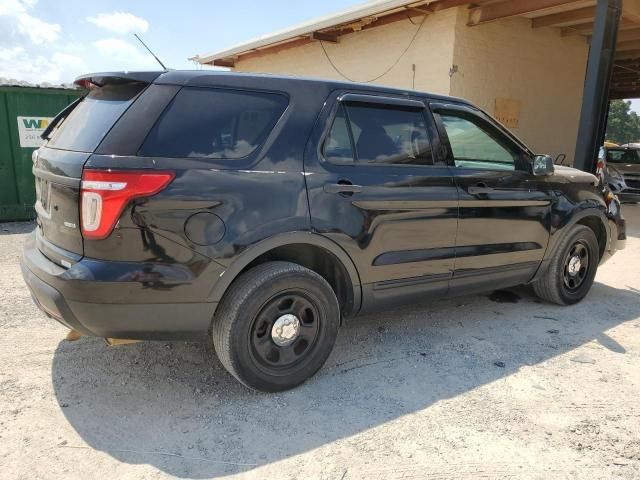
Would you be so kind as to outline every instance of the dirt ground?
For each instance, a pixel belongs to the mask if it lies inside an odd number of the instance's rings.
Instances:
[[[223,370],[209,345],[186,343],[145,343],[109,348],[102,339],[85,338],[73,343],[64,340],[66,329],[38,313],[23,284],[18,263],[24,237],[33,224],[0,224],[0,479],[62,478],[67,479],[106,478],[133,479],[179,478],[332,479],[535,479],[566,478],[583,479],[640,478],[640,206],[625,206],[630,231],[627,248],[600,269],[592,292],[583,303],[568,309],[541,303],[524,288],[505,294],[464,297],[363,317],[342,329],[333,354],[318,375],[297,390],[281,394],[258,394],[245,389]]]

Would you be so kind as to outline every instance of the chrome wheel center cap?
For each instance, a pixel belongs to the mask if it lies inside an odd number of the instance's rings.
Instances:
[[[271,337],[275,344],[282,347],[289,345],[298,337],[300,329],[300,321],[294,314],[286,314],[279,317],[274,323],[271,332]]]
[[[573,256],[570,260],[568,266],[568,271],[571,276],[575,276],[580,271],[581,267],[581,262],[580,257],[576,256]]]

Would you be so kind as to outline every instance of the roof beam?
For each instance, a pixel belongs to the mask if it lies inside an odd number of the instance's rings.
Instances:
[[[467,5],[474,6],[474,2],[469,0],[440,0],[440,1],[430,4],[429,7],[434,12],[436,12],[447,9]]]
[[[612,75],[612,81],[616,81],[629,79],[633,79],[640,78],[640,71],[634,71],[628,70],[616,69]]]
[[[640,0],[624,0],[622,7],[622,17],[632,21],[637,24],[640,24]]]
[[[512,17],[543,10],[550,8],[572,3],[576,0],[503,0],[503,1],[482,6],[470,9],[468,25],[473,26],[504,18]]]
[[[632,29],[618,33],[618,35],[617,39],[618,43],[635,40],[640,40],[640,28],[636,28],[638,29]]]
[[[410,11],[412,11],[418,14],[424,15],[428,15],[434,13],[433,9],[425,5],[423,6],[412,6],[408,5],[404,8]]]
[[[564,26],[583,23],[587,21],[592,21],[595,17],[596,7],[586,7],[575,10],[537,17],[532,19],[532,27],[537,28],[555,26]]]
[[[640,71],[640,60],[617,60],[614,65],[614,66],[624,70],[633,69],[631,70],[636,70]]]
[[[621,51],[616,53],[615,58],[616,60],[625,59],[633,59],[640,58],[640,49],[635,49],[633,50]]]
[[[323,41],[333,43],[339,43],[339,35],[327,33],[319,32],[313,32],[310,36],[311,40]]]
[[[561,30],[561,36],[580,35],[586,35],[588,36],[592,34],[594,27],[594,22],[588,22],[581,24],[572,26],[562,27]],[[618,29],[621,30],[634,29],[639,27],[632,21],[624,18],[620,20]]]
[[[632,40],[630,41],[618,42],[616,45],[616,51],[618,52],[634,50],[639,50],[640,48],[640,40]]]
[[[216,66],[222,67],[233,68],[235,67],[235,60],[233,59],[217,59],[213,61],[213,65]]]

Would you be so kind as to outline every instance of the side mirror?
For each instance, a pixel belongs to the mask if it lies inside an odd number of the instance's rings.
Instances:
[[[532,161],[532,171],[533,175],[539,176],[552,175],[554,172],[554,161],[552,157],[548,155],[536,155]]]

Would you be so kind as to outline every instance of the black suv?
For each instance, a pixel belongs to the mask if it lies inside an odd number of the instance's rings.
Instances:
[[[595,176],[566,167],[554,167],[549,156],[538,156],[484,112],[463,100],[418,92],[349,83],[233,73],[172,71],[92,74],[75,81],[89,90],[85,97],[59,114],[45,133],[47,143],[35,152],[33,169],[37,184],[37,227],[24,248],[22,272],[38,306],[51,317],[85,335],[132,339],[168,339],[211,338],[223,365],[242,383],[258,390],[279,391],[301,384],[321,367],[332,349],[341,322],[358,314],[396,305],[529,283],[542,298],[565,306],[582,300],[593,283],[598,264],[624,245],[625,229],[616,197],[597,186]]]

